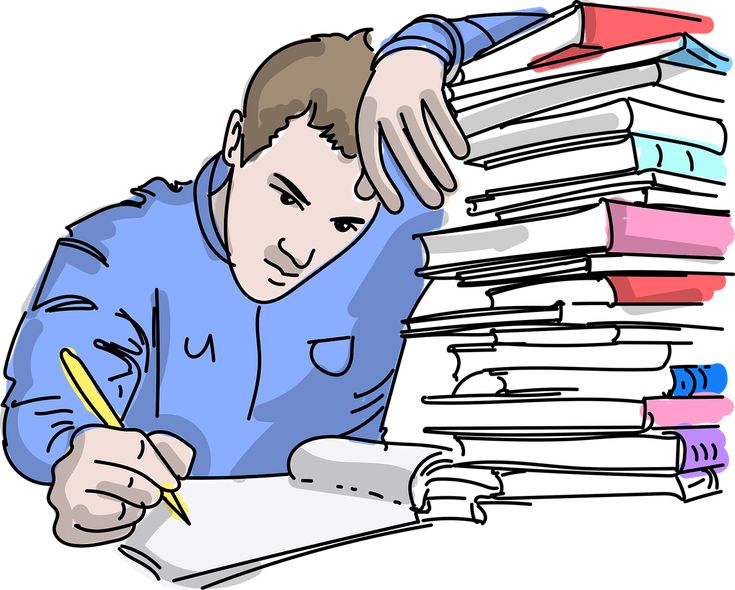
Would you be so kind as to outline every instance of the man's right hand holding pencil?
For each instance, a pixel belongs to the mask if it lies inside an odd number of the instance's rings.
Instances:
[[[61,542],[71,545],[95,545],[123,539],[132,533],[136,524],[143,518],[146,509],[156,505],[161,501],[163,491],[172,491],[179,488],[180,480],[188,475],[194,454],[193,449],[181,439],[166,433],[147,434],[135,429],[119,429],[106,426],[95,426],[81,429],[72,439],[69,451],[53,467],[53,480],[47,499],[55,511],[54,534]]]

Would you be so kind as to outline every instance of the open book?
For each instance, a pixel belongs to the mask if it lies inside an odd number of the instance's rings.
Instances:
[[[268,566],[333,547],[403,531],[432,526],[432,521],[452,519],[486,522],[487,516],[482,504],[532,498],[654,494],[669,495],[688,500],[718,492],[716,473],[707,469],[682,477],[677,474],[608,473],[601,474],[512,468],[497,469],[463,463],[461,450],[427,445],[385,443],[343,438],[321,438],[308,441],[295,449],[289,460],[289,475],[240,479],[196,479],[184,481],[181,490],[192,522],[191,527],[174,518],[162,503],[151,511],[118,550],[156,576],[188,587],[209,588],[243,579]]]

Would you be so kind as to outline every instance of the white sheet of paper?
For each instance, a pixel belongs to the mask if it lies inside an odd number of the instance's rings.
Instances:
[[[166,505],[160,503],[138,525],[133,535],[122,543],[121,552],[142,564],[162,578],[188,586],[203,587],[236,575],[240,576],[302,552],[310,552],[316,546],[357,536],[373,536],[366,533],[418,524],[409,506],[355,496],[314,491],[294,486],[288,476],[241,479],[188,480],[182,484],[180,495],[187,507],[192,524],[189,526],[172,516]]]

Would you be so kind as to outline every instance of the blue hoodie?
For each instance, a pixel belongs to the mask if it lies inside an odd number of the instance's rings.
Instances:
[[[99,423],[83,406],[66,381],[59,362],[59,350],[71,346],[83,360],[127,427],[177,434],[195,448],[192,476],[237,476],[284,473],[289,452],[302,441],[319,435],[345,435],[378,439],[401,348],[400,320],[408,315],[424,284],[412,271],[422,263],[421,247],[412,235],[439,227],[443,212],[424,209],[388,152],[385,161],[406,202],[401,214],[393,215],[382,209],[357,242],[287,296],[270,304],[257,304],[243,295],[232,277],[225,249],[215,226],[209,198],[228,181],[229,169],[219,154],[211,159],[192,182],[171,184],[158,177],[133,190],[131,198],[92,214],[67,227],[69,234],[59,240],[16,331],[7,365],[8,393],[4,401],[4,449],[12,465],[25,477],[40,484],[52,482],[52,465],[68,451],[70,439],[81,428]],[[430,17],[414,22],[384,45],[376,59],[404,47],[424,47],[444,60],[450,73],[482,49],[541,19],[535,12],[451,21]]]

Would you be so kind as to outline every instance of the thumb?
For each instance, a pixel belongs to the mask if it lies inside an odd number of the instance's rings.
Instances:
[[[180,478],[184,478],[189,474],[195,454],[195,450],[186,442],[173,434],[161,432],[149,434],[149,439],[174,473]]]

